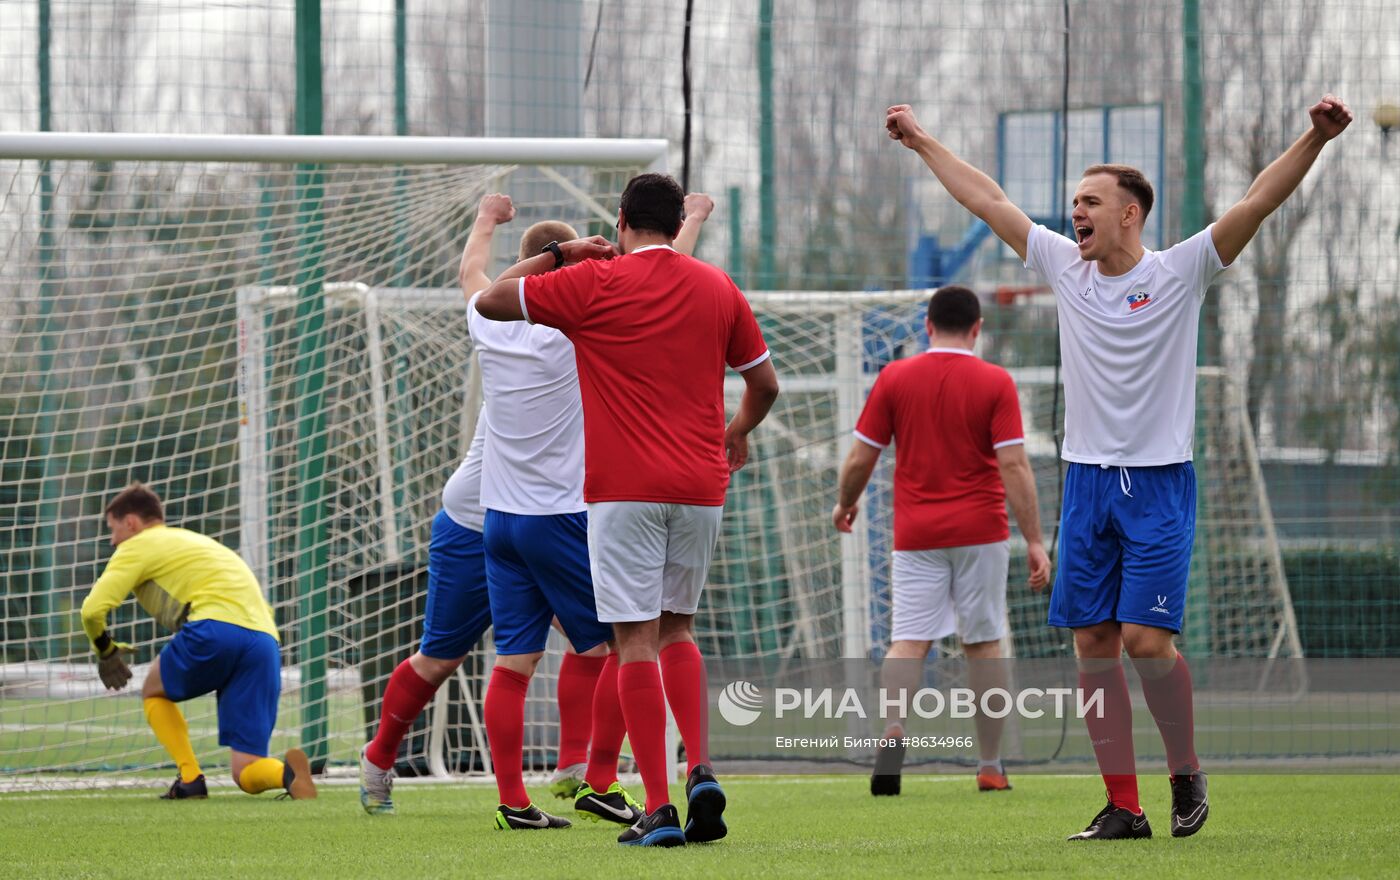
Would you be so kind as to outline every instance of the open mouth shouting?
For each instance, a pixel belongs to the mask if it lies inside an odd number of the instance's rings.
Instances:
[[[1074,226],[1076,237],[1081,251],[1085,250],[1092,244],[1094,233],[1094,228],[1090,225],[1079,223]]]

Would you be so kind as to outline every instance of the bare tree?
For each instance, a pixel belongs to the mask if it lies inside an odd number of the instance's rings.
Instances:
[[[1311,82],[1319,61],[1318,27],[1323,9],[1316,4],[1284,5],[1277,0],[1237,0],[1213,8],[1212,30],[1224,35],[1217,44],[1220,56],[1211,59],[1211,68],[1222,71],[1218,93],[1230,116],[1212,129],[1212,152],[1240,181],[1250,182],[1289,146],[1306,125],[1305,109],[1319,96]],[[1245,254],[1258,304],[1250,326],[1250,354],[1246,398],[1249,419],[1256,432],[1262,431],[1267,401],[1273,396],[1272,427],[1279,428],[1285,416],[1281,405],[1287,382],[1287,343],[1291,277],[1299,235],[1317,207],[1319,189],[1306,184],[1264,224]],[[1228,204],[1241,193],[1217,193]],[[1286,31],[1274,25],[1285,18],[1290,22]]]

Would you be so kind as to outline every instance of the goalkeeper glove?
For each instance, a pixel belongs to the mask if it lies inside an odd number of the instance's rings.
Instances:
[[[99,677],[106,688],[110,690],[120,690],[132,679],[132,673],[124,657],[134,653],[130,644],[112,641],[109,635],[104,632],[93,645],[98,654],[98,665]]]

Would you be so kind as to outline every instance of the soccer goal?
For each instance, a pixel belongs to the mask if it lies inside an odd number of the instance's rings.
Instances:
[[[101,512],[106,499],[134,478],[149,482],[165,497],[169,521],[203,532],[238,550],[260,578],[281,628],[285,685],[274,750],[302,744],[318,765],[350,765],[374,718],[388,672],[416,646],[423,605],[429,525],[443,484],[466,452],[478,407],[457,266],[480,196],[495,189],[513,195],[518,217],[496,233],[497,265],[508,264],[524,228],[538,219],[564,219],[584,233],[610,232],[622,184],[639,171],[664,169],[668,145],[663,140],[279,137],[26,134],[0,137],[0,414],[5,446],[0,542],[4,616],[0,669],[0,766],[15,785],[112,785],[143,777],[168,763],[143,721],[138,686],[115,695],[102,692],[75,610],[109,554]],[[475,707],[481,696],[489,642],[439,700],[434,725],[415,728],[400,759],[418,772],[486,772],[490,768]],[[543,770],[554,750],[553,666],[546,662],[528,710],[527,760]],[[115,635],[138,646],[137,683],[166,636],[128,602],[113,620]],[[214,768],[228,761],[216,742],[212,697],[185,704],[196,752]]]

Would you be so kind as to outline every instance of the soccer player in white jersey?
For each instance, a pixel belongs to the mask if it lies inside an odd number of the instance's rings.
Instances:
[[[482,531],[485,512],[479,503],[485,423],[480,414],[467,454],[443,488],[440,510],[432,522],[429,550],[428,582],[423,635],[418,651],[401,662],[390,677],[381,702],[381,716],[374,738],[362,749],[360,759],[360,801],[369,815],[393,815],[392,782],[398,750],[409,729],[439,688],[454,673],[491,623],[487,594]],[[482,198],[470,236],[462,272],[475,273],[484,279],[494,228],[512,218],[515,211],[507,198],[494,194]]]
[[[393,769],[399,748],[410,727],[442,684],[452,675],[491,624],[482,533],[485,514],[480,502],[485,423],[480,416],[467,455],[446,483],[441,498],[442,508],[432,522],[428,569],[428,585],[423,635],[419,650],[395,668],[382,699],[380,721],[373,740],[363,748],[360,759],[361,805],[370,815],[391,815],[396,811],[392,799]],[[586,760],[594,686],[601,672],[607,650],[594,657],[577,657],[570,649],[560,669],[560,758],[565,767]],[[495,227],[513,219],[515,209],[507,195],[490,194],[482,198],[464,253],[460,273],[464,284],[476,290],[490,282],[486,274]],[[572,781],[567,772],[554,783],[571,797],[582,780]]]
[[[592,738],[583,785],[576,793],[575,809],[581,816],[633,826],[643,815],[617,781],[617,758],[626,732],[617,686],[617,657],[608,651],[613,628],[597,618],[588,549],[588,516],[583,494],[584,466],[583,412],[573,343],[558,330],[541,325],[493,321],[477,313],[471,287],[486,288],[485,280],[463,276],[463,286],[469,294],[469,328],[482,370],[486,432],[481,501],[486,510],[485,535],[487,582],[495,629],[496,662],[486,694],[484,715],[500,799],[494,822],[500,830],[563,828],[570,823],[534,807],[524,785],[521,766],[524,734],[524,706],[530,680],[543,654],[551,618],[555,618],[576,651],[575,660],[602,650],[601,673],[585,692],[592,702]],[[534,225],[522,237],[521,258],[560,253],[559,242],[578,238],[568,225],[548,220]],[[713,204],[706,195],[693,193],[685,203],[691,207],[677,247],[689,253]],[[583,689],[560,673],[560,692]]]
[[[1153,200],[1152,187],[1137,169],[1116,165],[1090,166],[1076,189],[1072,219],[1077,242],[1031,222],[991,178],[959,158],[921,128],[908,104],[889,107],[885,118],[888,135],[918,153],[952,197],[984,222],[1053,288],[1058,307],[1066,407],[1063,458],[1070,463],[1065,485],[1057,572],[1049,613],[1049,625],[1073,628],[1082,689],[1104,691],[1104,716],[1089,713],[1085,721],[1108,792],[1108,803],[1075,839],[1150,838],[1151,829],[1139,803],[1127,685],[1120,659],[1125,648],[1142,678],[1144,695],[1165,743],[1171,783],[1171,833],[1179,838],[1197,833],[1209,815],[1206,780],[1195,754],[1191,677],[1172,639],[1182,626],[1195,521],[1195,476],[1191,465],[1195,410],[1195,367],[1199,308],[1213,279],[1235,260],[1265,220],[1297,188],[1327,142],[1348,127],[1353,115],[1343,102],[1329,94],[1308,110],[1312,126],[1254,180],[1243,198],[1206,229],[1164,252],[1145,250],[1140,237]]]

